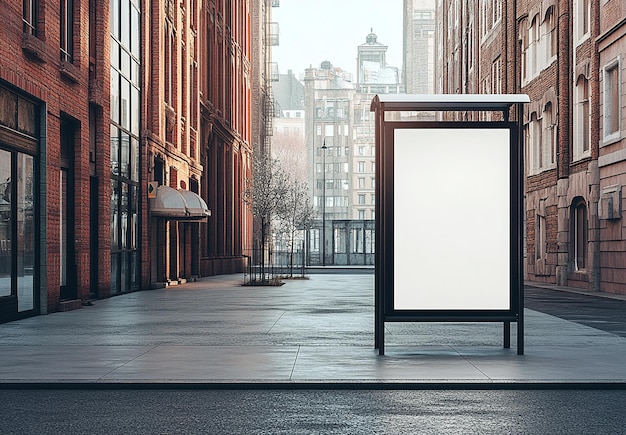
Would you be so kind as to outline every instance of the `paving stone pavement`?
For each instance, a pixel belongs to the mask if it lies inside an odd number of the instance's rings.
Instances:
[[[558,386],[577,385],[626,387],[626,338],[529,309],[525,309],[525,355],[517,355],[513,323],[511,349],[502,348],[502,323],[386,323],[385,356],[380,356],[374,348],[374,274],[339,273],[312,274],[305,280],[288,280],[280,287],[242,287],[243,275],[210,277],[170,288],[137,292],[95,301],[93,305],[73,311],[39,316],[0,325],[0,387],[20,385],[219,385],[264,385],[283,386],[314,385],[453,386]]]

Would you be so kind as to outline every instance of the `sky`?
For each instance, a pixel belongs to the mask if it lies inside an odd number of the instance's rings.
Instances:
[[[272,9],[272,21],[279,23],[279,46],[272,47],[272,61],[277,62],[280,74],[286,74],[290,68],[297,77],[311,66],[318,67],[321,62],[327,60],[335,66],[350,72],[356,77],[356,60],[358,46],[365,43],[366,37],[372,28],[380,43],[388,46],[387,55],[387,65],[402,68],[402,0],[280,0],[280,6]]]

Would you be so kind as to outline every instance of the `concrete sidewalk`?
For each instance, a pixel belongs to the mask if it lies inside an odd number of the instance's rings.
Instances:
[[[311,274],[308,280],[288,280],[282,287],[243,287],[241,275],[212,277],[172,288],[138,292],[97,301],[91,306],[74,311],[35,317],[0,325],[0,388],[31,385],[95,387],[141,385],[169,385],[290,387],[299,386],[371,386],[458,387],[581,386],[626,388],[626,338],[527,309],[525,313],[525,356],[516,355],[515,328],[513,324],[511,349],[502,349],[502,323],[387,323],[385,356],[379,356],[374,347],[373,274]]]

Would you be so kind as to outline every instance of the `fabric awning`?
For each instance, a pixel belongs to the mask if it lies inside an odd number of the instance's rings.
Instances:
[[[153,216],[174,220],[204,220],[211,214],[205,202],[200,196],[193,192],[181,189],[175,189],[168,186],[162,185],[157,187],[155,197],[149,200],[150,210]]]
[[[183,197],[186,203],[188,215],[192,218],[201,218],[203,219],[211,215],[211,213],[206,203],[200,196],[195,193],[188,190],[178,189],[178,191]]]

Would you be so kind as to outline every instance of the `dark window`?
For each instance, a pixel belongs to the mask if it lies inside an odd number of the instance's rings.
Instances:
[[[573,201],[570,214],[571,226],[570,234],[571,246],[571,250],[570,257],[573,262],[574,270],[578,271],[586,269],[587,245],[587,231],[588,229],[586,205],[584,199],[579,197]]]
[[[23,32],[37,36],[38,6],[38,0],[23,0]]]
[[[69,62],[73,62],[73,29],[74,23],[73,0],[61,0],[60,23],[60,50],[61,60]]]

